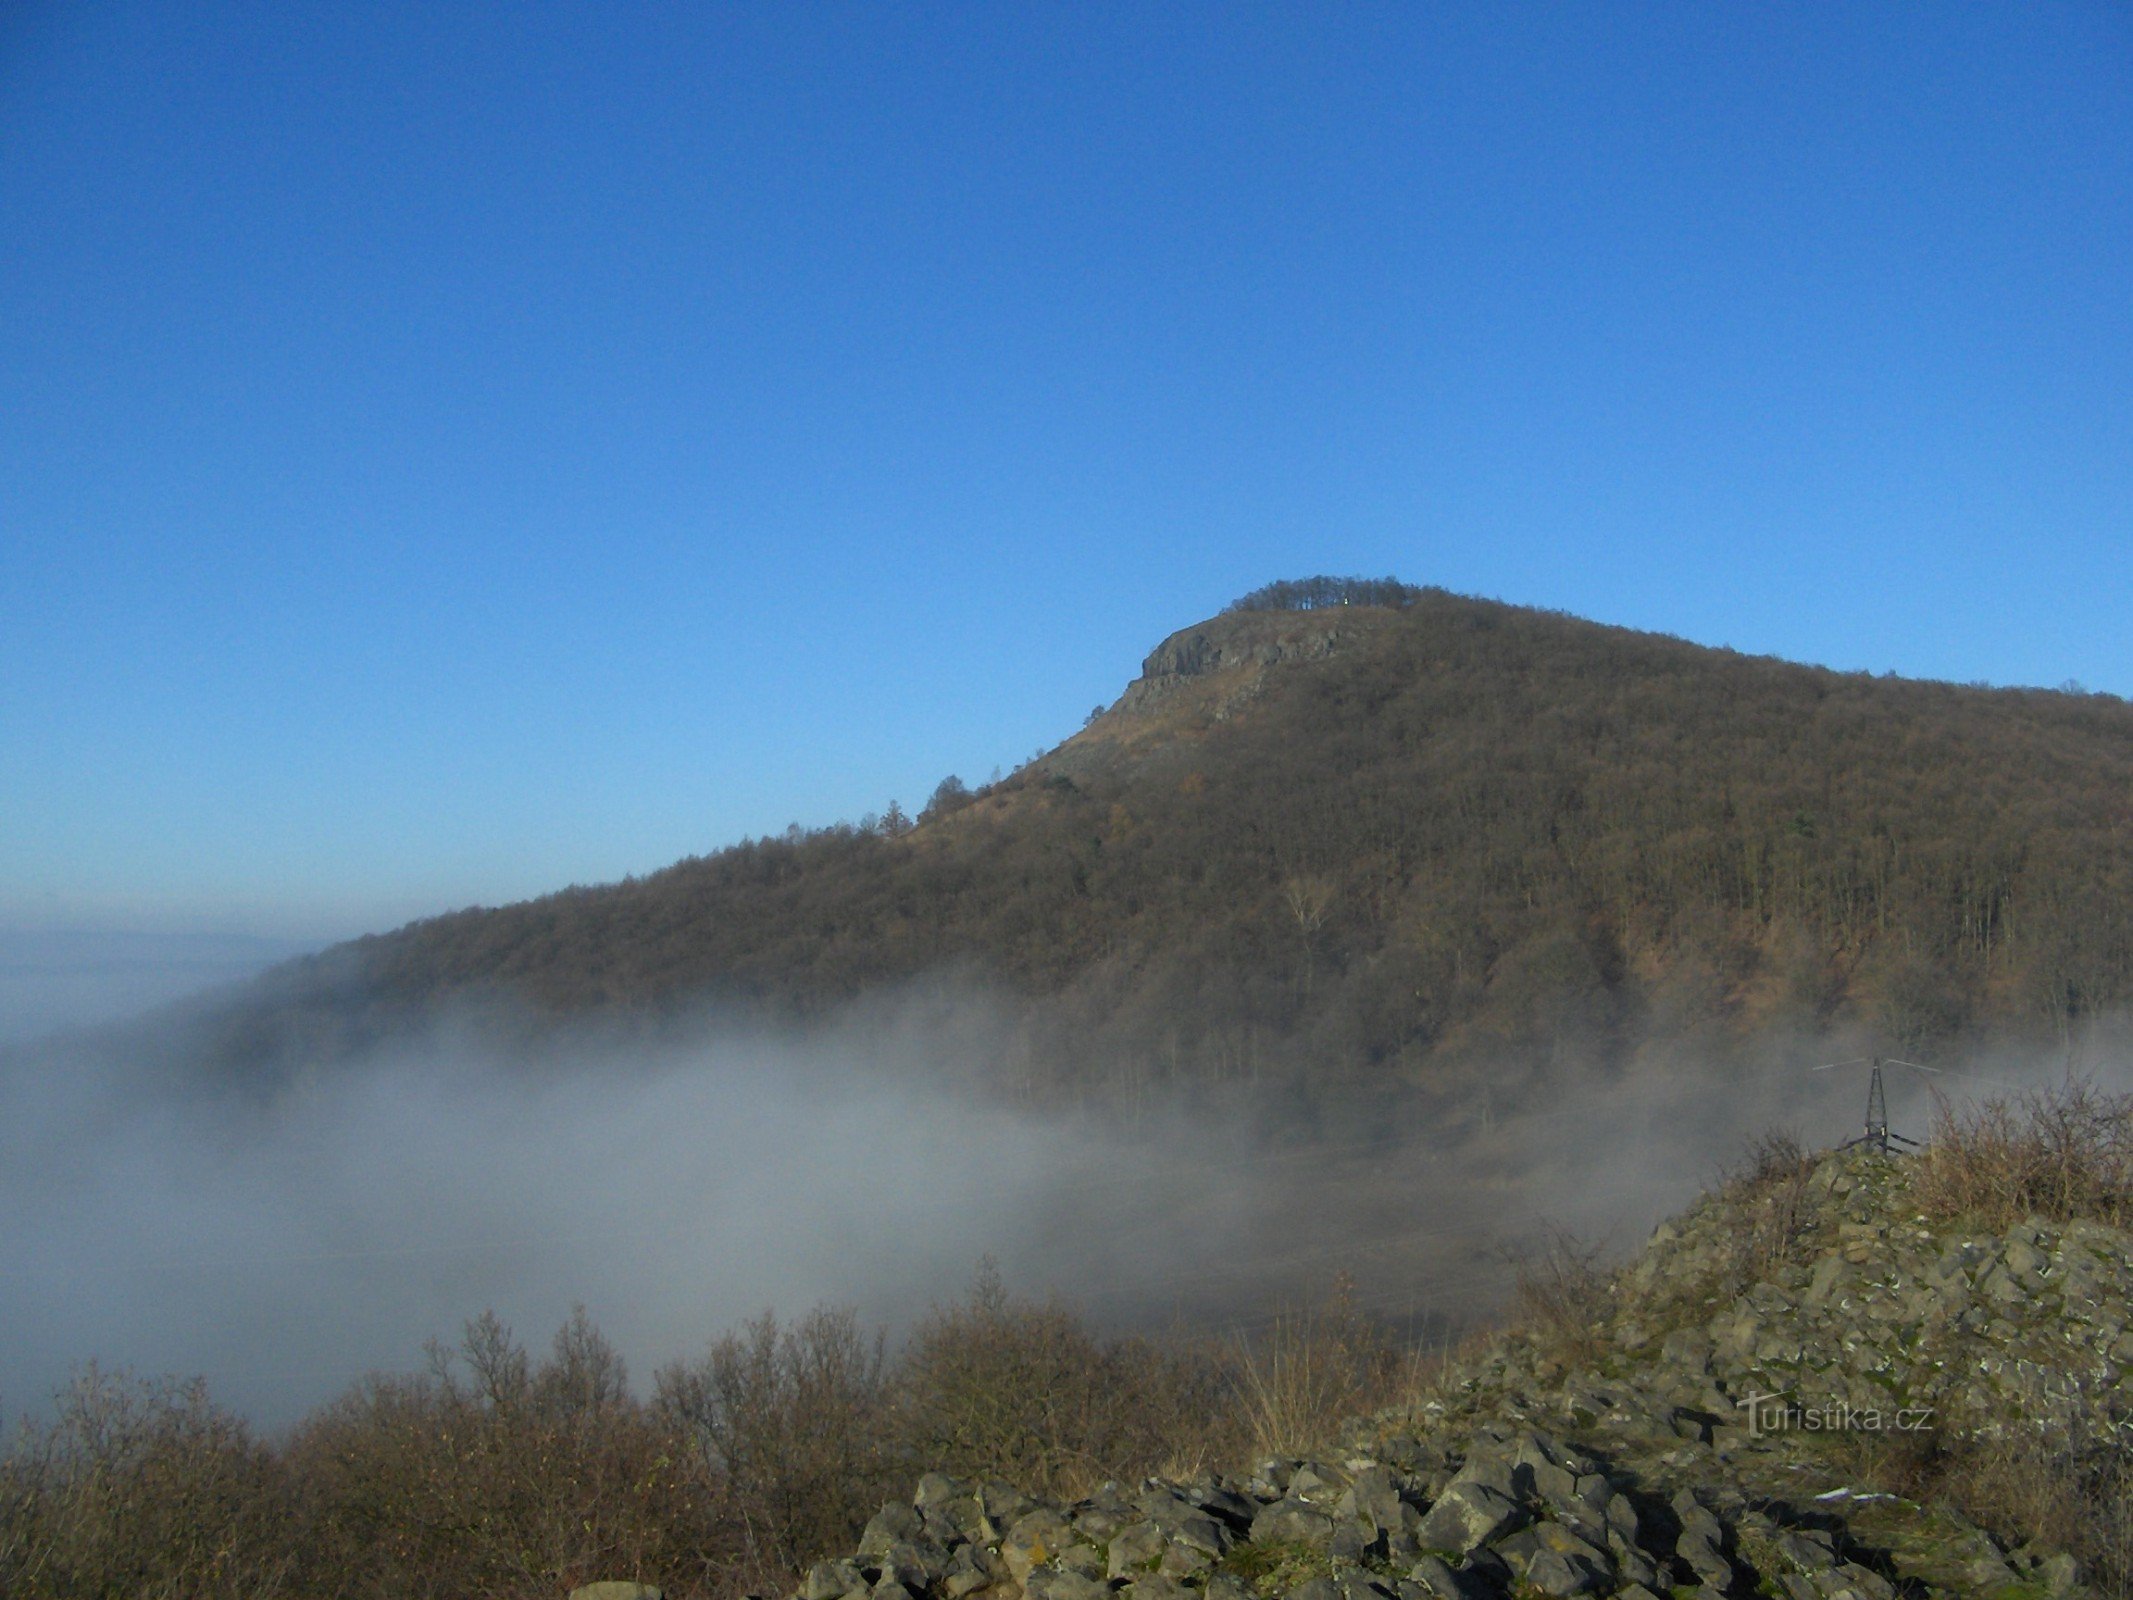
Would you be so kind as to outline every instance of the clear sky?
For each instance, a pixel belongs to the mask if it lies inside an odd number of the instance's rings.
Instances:
[[[1273,577],[1383,573],[1744,649],[1901,674],[2133,691],[2133,13],[2122,5],[386,5],[16,2],[0,10],[0,927],[320,938],[650,869],[746,836],[920,802],[949,771],[976,782],[1068,734],[1162,636]]]

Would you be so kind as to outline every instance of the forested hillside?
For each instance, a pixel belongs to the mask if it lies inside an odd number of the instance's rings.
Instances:
[[[212,1056],[236,1068],[292,1051],[331,1055],[453,1000],[504,999],[532,1014],[655,1016],[708,999],[744,1017],[815,1017],[886,986],[949,975],[1028,1009],[1020,1070],[1041,1079],[1209,1081],[1277,1070],[1320,1081],[1414,1079],[1493,1056],[1597,1063],[1660,1040],[1717,1041],[1767,1026],[1856,1028],[1910,1051],[1989,1027],[2058,1038],[2133,995],[2133,707],[2108,695],[1973,687],[1832,672],[1437,591],[1316,580],[1275,586],[1162,643],[1120,700],[1052,753],[982,789],[947,779],[922,812],[745,842],[632,881],[432,919],[282,969],[212,1020]]]

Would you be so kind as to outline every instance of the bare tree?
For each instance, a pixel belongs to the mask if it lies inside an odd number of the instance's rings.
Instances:
[[[1280,885],[1283,900],[1297,926],[1305,954],[1305,996],[1311,993],[1315,976],[1317,936],[1338,894],[1338,884],[1328,875],[1312,873],[1291,873]]]

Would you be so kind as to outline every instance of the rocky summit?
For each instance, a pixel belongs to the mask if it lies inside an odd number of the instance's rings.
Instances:
[[[1784,1154],[1661,1226],[1637,1257],[1613,1274],[1537,1274],[1522,1324],[1460,1352],[1410,1409],[1354,1420],[1338,1443],[1309,1458],[1272,1458],[1233,1473],[1103,1486],[1071,1504],[1037,1499],[1008,1485],[925,1476],[911,1501],[884,1506],[850,1556],[814,1566],[795,1600],[1476,1600],[1597,1595],[1844,1600],[1970,1595],[2028,1599],[2121,1592],[2124,1576],[2043,1540],[2008,1534],[2022,1517],[1996,1500],[2125,1463],[2131,1423],[2121,1375],[2133,1362],[2133,1234],[2092,1221],[2024,1220],[1995,1231],[1922,1208],[1911,1163],[1863,1149],[1813,1159]],[[2115,1530],[2087,1526],[2090,1544],[2108,1543]]]

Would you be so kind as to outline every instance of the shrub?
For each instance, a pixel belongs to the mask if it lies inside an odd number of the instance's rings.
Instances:
[[[145,1600],[223,1592],[269,1597],[286,1591],[289,1577],[286,1482],[271,1453],[253,1439],[244,1423],[210,1404],[202,1382],[148,1381],[90,1363],[60,1392],[52,1424],[25,1423],[0,1465],[0,1592],[21,1600],[57,1600],[124,1594]]]
[[[303,1525],[291,1531],[321,1589],[354,1597],[549,1596],[595,1578],[641,1577],[678,1593],[709,1587],[722,1565],[715,1492],[674,1428],[621,1390],[619,1361],[580,1311],[557,1338],[556,1358],[535,1368],[493,1315],[468,1323],[461,1349],[473,1382],[460,1380],[455,1363],[433,1350],[433,1372],[420,1378],[373,1377],[305,1422],[288,1446],[285,1459],[303,1490]]]
[[[2133,1470],[2118,1439],[2089,1437],[2077,1439],[2003,1438],[1960,1445],[1943,1468],[1943,1492],[1985,1528],[2008,1544],[2028,1543],[2075,1554],[2091,1589],[2120,1599],[2133,1594]]]
[[[2090,1592],[2123,1600],[2133,1595],[2133,1466],[2122,1441],[2123,1418],[2096,1406],[2057,1436],[1970,1426],[1923,1435],[1841,1434],[1830,1439],[1848,1479],[1879,1491],[1922,1502],[1950,1502],[2006,1546],[2067,1552],[2079,1561],[2081,1581]]]
[[[992,1263],[987,1261],[965,1302],[935,1310],[914,1333],[899,1373],[900,1434],[907,1448],[956,1476],[1005,1479],[1034,1493],[1059,1493],[1064,1484],[1103,1475],[1101,1463],[1115,1456],[1119,1423],[1101,1346],[1070,1312],[1057,1306],[1010,1300]]]
[[[897,1372],[898,1435],[905,1452],[958,1477],[1000,1477],[1032,1492],[1070,1496],[1105,1479],[1140,1477],[1174,1460],[1205,1458],[1234,1412],[1234,1390],[1225,1360],[1208,1345],[1160,1346],[1142,1339],[1101,1340],[1064,1307],[1009,1297],[992,1262],[986,1261],[966,1301],[935,1311],[914,1333]]]
[[[1914,1187],[1921,1204],[1934,1216],[1971,1218],[1990,1228],[2002,1228],[2031,1215],[2062,1221],[2085,1217],[2123,1226],[2133,1223],[2133,1096],[2105,1094],[2086,1081],[2072,1078],[2060,1085],[2010,1100],[1994,1098],[1961,1110],[1940,1099],[1932,1137],[1920,1161]]]
[[[886,1396],[882,1337],[866,1338],[851,1310],[817,1309],[787,1329],[768,1313],[737,1334],[724,1335],[697,1362],[673,1364],[658,1375],[655,1406],[677,1431],[691,1439],[705,1469],[723,1484],[726,1518],[736,1525],[749,1573],[761,1584],[792,1576],[811,1559],[849,1543],[872,1511],[898,1486],[902,1467],[885,1441]]]
[[[1790,1130],[1770,1129],[1748,1142],[1746,1170],[1725,1185],[1724,1196],[1744,1213],[1748,1225],[1733,1240],[1732,1274],[1740,1288],[1767,1278],[1779,1267],[1799,1260],[1813,1232],[1814,1215],[1807,1184],[1816,1163]]]

